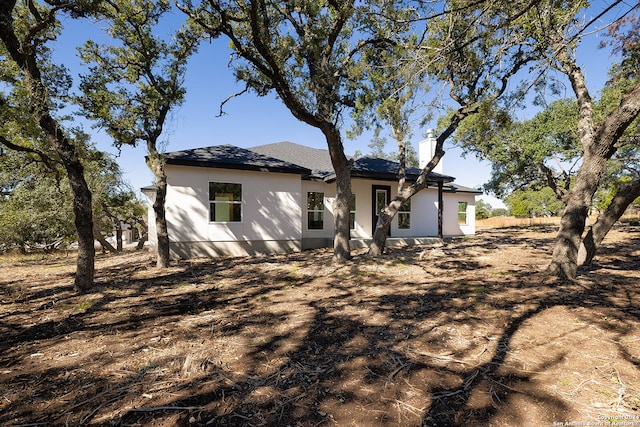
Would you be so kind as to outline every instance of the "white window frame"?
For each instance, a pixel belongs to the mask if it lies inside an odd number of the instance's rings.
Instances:
[[[209,181],[208,189],[209,215],[209,223],[238,223],[243,221],[243,188],[242,183],[215,181]],[[232,195],[232,200],[220,200],[212,199],[212,185],[239,185],[239,190],[240,200],[234,200]],[[240,211],[238,219],[234,219],[223,221],[214,219],[212,213],[216,212],[216,207],[220,205],[229,205],[229,209],[231,213],[230,217],[234,217],[233,215],[235,206],[239,206]]]
[[[468,202],[464,201],[458,201],[458,206],[457,210],[458,222],[459,225],[468,225]],[[464,206],[464,210],[460,210],[462,206]]]

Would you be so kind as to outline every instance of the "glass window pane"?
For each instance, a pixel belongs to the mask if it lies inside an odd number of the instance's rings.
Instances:
[[[308,212],[308,229],[323,229],[323,212]]]
[[[215,222],[240,222],[242,219],[242,184],[210,182],[209,187],[210,213],[210,221]]]
[[[218,221],[222,222],[226,222],[230,221],[231,217],[231,208],[230,204],[226,203],[216,203],[215,206],[215,220]]]
[[[410,227],[410,214],[408,213],[398,213],[398,228],[401,229],[409,229]]]
[[[376,190],[376,212],[379,212],[384,209],[387,205],[387,195],[386,190]]]
[[[462,225],[467,224],[467,206],[468,206],[467,202],[458,202],[458,223]]]
[[[237,203],[234,203],[231,208],[231,217],[230,221],[239,222],[241,221],[241,204]]]
[[[219,200],[223,199],[225,200],[242,201],[242,184],[227,183],[223,183],[209,182],[209,200]]]
[[[308,192],[307,201],[307,210],[324,210],[324,192]]]

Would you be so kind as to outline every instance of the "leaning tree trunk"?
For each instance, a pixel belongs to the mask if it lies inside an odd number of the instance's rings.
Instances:
[[[428,185],[427,178],[436,165],[440,162],[445,153],[442,148],[443,142],[450,134],[449,129],[439,136],[434,155],[432,159],[426,164],[417,180],[410,186],[405,187],[403,190],[399,191],[397,196],[380,212],[368,253],[371,257],[380,257],[384,252],[385,246],[391,223],[397,213],[404,202],[408,200]],[[399,190],[404,182],[400,179]]]
[[[103,248],[103,252],[108,251],[112,253],[116,253],[117,249],[112,246],[104,237],[96,220],[93,224],[93,229],[94,239],[98,241],[102,247]]]
[[[389,233],[392,221],[403,202],[399,202],[395,199],[384,209],[378,213],[378,219],[368,253],[371,256],[376,257],[381,256],[384,252],[387,237]],[[397,143],[399,152],[398,161],[399,166],[398,171],[398,183],[397,192],[400,196],[405,188],[406,178],[406,141],[403,139],[397,139]],[[398,134],[394,128],[392,132],[396,135]]]
[[[577,262],[578,266],[591,264],[599,246],[614,224],[623,214],[627,208],[636,198],[640,197],[640,178],[629,183],[622,185],[605,211],[599,215],[596,221],[585,236],[579,249]]]
[[[351,259],[349,239],[350,241],[350,203],[352,195],[351,184],[351,162],[346,157],[344,153],[344,149],[339,131],[335,126],[325,126],[321,128],[326,138],[328,145],[331,159],[336,175],[336,197],[334,203],[334,253],[333,257],[335,261],[342,262]]]
[[[392,201],[382,210],[378,214],[378,218],[369,249],[368,254],[373,257],[378,257],[383,255],[386,245],[386,241],[389,234],[391,223],[398,211],[400,206],[406,199],[402,201],[397,200],[398,196]]]
[[[157,256],[156,266],[160,268],[168,268],[170,259],[170,247],[166,217],[166,212],[165,208],[167,188],[167,178],[164,168],[164,164],[160,155],[155,148],[155,144],[148,144],[149,155],[147,159],[147,163],[154,174],[156,178],[156,195],[153,207],[155,215],[157,238],[158,251]]]

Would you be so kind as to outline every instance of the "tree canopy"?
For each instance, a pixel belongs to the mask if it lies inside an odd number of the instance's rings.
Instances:
[[[30,158],[28,153],[3,149],[0,156],[0,186],[2,193],[0,200],[0,222],[3,232],[0,236],[0,249],[20,248],[22,250],[33,249],[51,250],[77,241],[73,210],[73,194],[68,181],[64,179],[64,169],[58,164],[53,169]],[[87,182],[92,194],[94,225],[103,224],[102,229],[106,234],[111,235],[116,227],[123,221],[135,225],[144,213],[144,208],[124,180],[120,169],[115,159],[103,152],[96,150],[88,141],[88,135],[78,131],[76,138],[87,177]]]
[[[611,160],[618,163],[618,171],[624,162],[626,141],[633,140],[637,132],[637,118],[640,111],[640,81],[633,70],[633,53],[637,48],[637,21],[634,10],[637,6],[629,6],[617,0],[597,11],[598,15],[593,20],[585,22],[575,19],[562,22],[556,18],[566,12],[576,17],[578,9],[587,6],[579,2],[556,15],[551,7],[542,15],[543,19],[531,22],[531,39],[540,56],[537,80],[533,82],[538,92],[537,103],[545,107],[534,117],[524,121],[515,121],[506,106],[493,104],[485,106],[476,120],[464,123],[456,140],[465,147],[494,162],[492,181],[487,186],[497,194],[502,194],[514,189],[550,187],[565,205],[550,269],[553,273],[566,278],[575,278],[579,250],[586,221],[594,196],[602,184],[617,179]],[[601,98],[596,102],[588,88],[584,71],[578,64],[578,47],[588,28],[617,7],[624,18],[612,17],[609,32],[615,52],[623,53],[621,64],[613,64],[612,78],[603,90]],[[545,95],[557,96],[559,84],[564,83],[570,87],[575,98],[557,100],[547,104]],[[628,185],[624,185],[628,199],[635,193]]]
[[[414,13],[401,2],[355,1],[337,2],[301,1],[280,2],[270,1],[257,2],[240,0],[230,1],[205,0],[198,2],[186,1],[181,8],[209,36],[223,35],[229,39],[233,54],[231,65],[236,79],[246,84],[246,91],[252,91],[261,96],[273,91],[297,119],[320,130],[325,137],[336,177],[334,260],[341,261],[350,258],[349,239],[349,210],[351,195],[350,161],[346,157],[340,128],[346,111],[354,108],[359,95],[368,90],[370,79],[368,61],[379,52],[386,52],[394,46],[398,37],[402,37],[409,28],[405,16]]]
[[[156,195],[153,206],[155,215],[158,247],[157,266],[166,268],[169,263],[169,239],[165,216],[165,204],[167,185],[160,145],[163,132],[171,111],[182,104],[185,95],[184,78],[188,59],[196,51],[198,39],[187,26],[176,29],[166,38],[159,35],[157,27],[171,9],[171,1],[119,0],[106,4],[100,14],[109,24],[108,33],[111,38],[110,43],[102,45],[90,40],[80,50],[80,57],[90,66],[89,73],[83,75],[80,87],[82,94],[76,98],[85,116],[96,122],[96,126],[104,128],[112,138],[115,146],[145,144],[148,152],[147,163],[155,177]]]
[[[73,212],[78,244],[77,267],[74,283],[77,290],[86,291],[92,287],[94,274],[94,248],[91,194],[84,175],[84,168],[76,145],[68,126],[65,127],[61,109],[68,101],[66,96],[71,83],[65,68],[55,64],[51,59],[48,44],[56,39],[60,28],[58,17],[64,13],[78,18],[95,10],[96,4],[90,1],[80,1],[67,3],[8,0],[0,3],[0,64],[0,75],[6,91],[0,97],[0,112],[4,121],[0,134],[0,143],[12,150],[28,153],[53,167],[54,162],[62,165],[73,193]]]

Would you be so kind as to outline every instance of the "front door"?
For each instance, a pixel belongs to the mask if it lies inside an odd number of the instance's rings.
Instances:
[[[372,188],[372,235],[373,235],[379,216],[379,212],[385,208],[388,204],[390,200],[391,196],[391,187],[387,186],[373,185]]]

